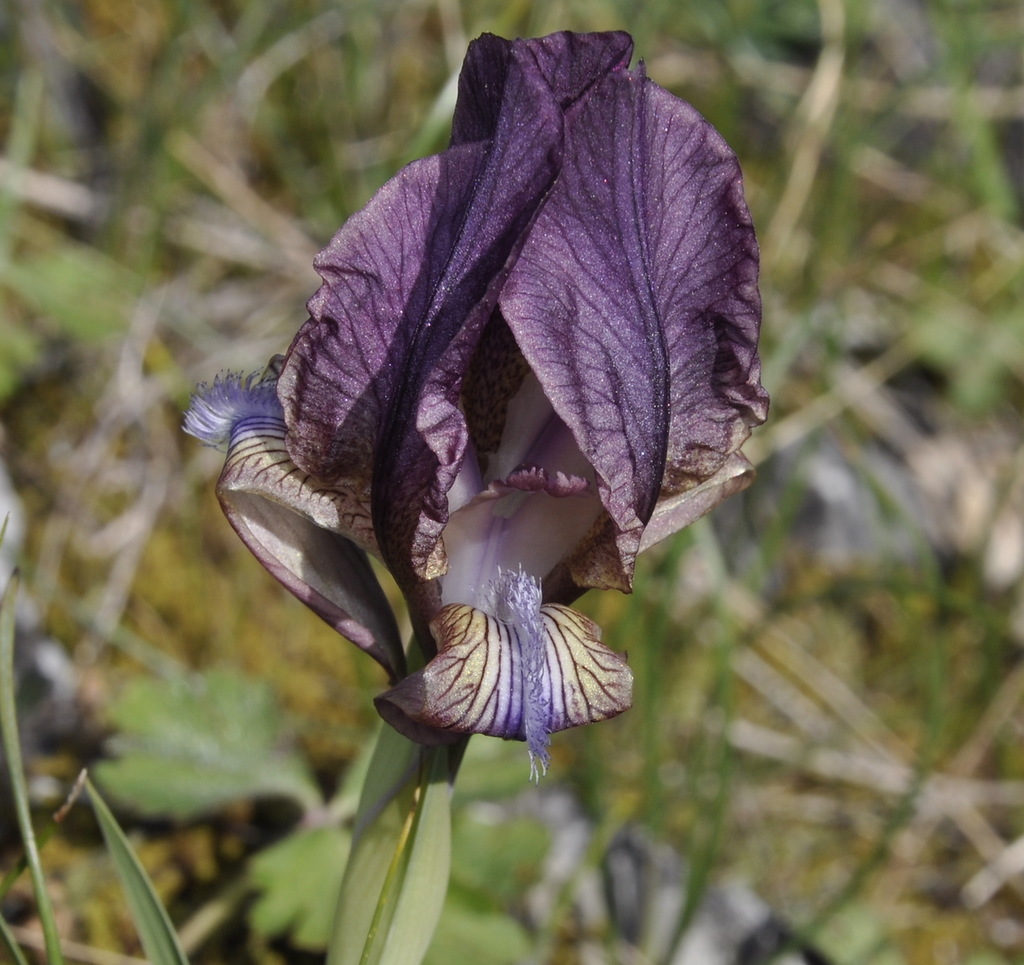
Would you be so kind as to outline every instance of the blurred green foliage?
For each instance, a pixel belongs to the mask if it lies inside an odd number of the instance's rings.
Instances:
[[[342,876],[351,845],[351,834],[341,827],[326,825],[302,830],[261,851],[251,863],[251,879],[259,891],[259,897],[250,910],[249,917],[253,927],[266,936],[289,935],[296,947],[321,950],[326,947],[330,938]]]
[[[755,488],[640,562],[635,596],[592,595],[583,602],[636,672],[636,707],[617,722],[557,736],[547,788],[568,787],[592,829],[593,844],[545,917],[526,901],[546,875],[551,830],[515,811],[529,771],[522,747],[473,741],[455,799],[454,880],[431,961],[579,961],[583,945],[619,959],[612,923],[580,920],[573,888],[600,866],[602,847],[623,824],[637,824],[688,860],[689,913],[710,885],[740,877],[837,962],[1012,962],[1024,955],[1021,879],[1005,856],[1023,833],[1024,464],[1020,458],[1024,325],[1024,20],[1010,0],[677,3],[673,0],[391,0],[384,2],[16,1],[0,18],[0,449],[31,523],[21,564],[44,625],[73,655],[81,727],[31,764],[38,803],[90,761],[127,809],[121,812],[195,963],[317,961],[330,882],[296,873],[312,850],[343,853],[355,806],[338,788],[376,726],[370,698],[385,685],[378,671],[274,585],[229,532],[211,491],[220,458],[178,432],[191,386],[225,368],[254,370],[287,345],[317,284],[311,255],[405,160],[442,146],[465,43],[485,29],[512,37],[564,29],[630,29],[651,76],[708,115],[739,153],[763,253],[763,360],[773,415],[748,448],[761,469]],[[72,814],[43,852],[67,935],[86,944],[134,949],[123,915],[96,882],[96,826]],[[21,881],[2,907],[7,919],[32,929],[31,901]],[[8,835],[0,863],[19,856]]]
[[[279,706],[268,682],[221,670],[190,678],[167,679],[142,677],[130,681],[107,708],[106,718],[117,734],[107,744],[114,759],[100,762],[95,769],[97,780],[122,803],[150,816],[195,818],[237,800],[273,795],[290,799],[306,812],[323,805],[322,796],[304,758],[288,748]]]

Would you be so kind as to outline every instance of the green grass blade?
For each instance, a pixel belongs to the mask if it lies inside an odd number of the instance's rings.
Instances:
[[[84,785],[86,771],[83,769],[62,807],[54,814],[52,822],[40,830],[36,835],[37,850],[41,853],[45,845],[55,834],[64,819],[77,800]],[[12,886],[28,867],[27,857],[23,855],[8,871],[0,882],[0,902],[5,897]]]
[[[154,965],[189,965],[165,909],[160,901],[150,880],[113,815],[90,780],[86,785],[107,847],[119,877],[147,958]]]
[[[0,916],[0,948],[5,949],[9,956],[10,961],[17,965],[28,965],[27,961],[16,942],[6,922]]]
[[[28,792],[24,774],[18,730],[14,682],[15,603],[19,579],[16,574],[10,581],[0,604],[0,728],[18,822],[32,879],[34,893],[46,948],[47,961],[52,965],[64,965],[53,910],[46,889],[35,835],[31,820]]]

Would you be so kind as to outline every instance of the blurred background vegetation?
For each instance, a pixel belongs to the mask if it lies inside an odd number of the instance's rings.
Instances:
[[[371,698],[385,683],[379,671],[273,583],[230,532],[212,492],[222,458],[179,432],[192,385],[225,369],[253,371],[288,344],[318,283],[311,256],[405,160],[442,148],[466,42],[483,31],[523,37],[561,30],[629,29],[652,78],[704,112],[739,153],[763,253],[763,361],[773,412],[748,449],[761,470],[754,488],[640,562],[634,597],[592,594],[584,603],[614,647],[628,650],[637,680],[635,709],[615,722],[556,736],[552,774],[532,792],[523,747],[475,738],[459,781],[452,892],[433,955],[437,962],[652,961],[660,930],[682,928],[705,889],[742,881],[836,963],[1024,962],[1024,458],[1020,452],[1024,351],[1024,9],[1017,0],[343,0],[76,0],[7,0],[0,12],[0,453],[10,481],[0,511],[22,506],[18,558],[25,578],[21,694],[33,792],[43,821],[87,763],[117,803],[196,963],[317,962],[333,871],[344,859],[353,793],[342,784],[376,726]],[[139,952],[89,810],[77,806],[43,852],[70,960],[107,965]],[[671,921],[629,925],[611,899],[587,903],[624,828],[652,854],[681,856]],[[38,934],[26,881],[18,881],[0,908],[27,944]],[[0,870],[21,853],[0,791]],[[649,875],[639,895],[673,884]]]

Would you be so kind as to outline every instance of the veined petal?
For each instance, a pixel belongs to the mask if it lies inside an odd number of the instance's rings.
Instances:
[[[473,476],[465,485],[457,484],[449,493],[450,518],[443,534],[449,565],[443,580],[442,602],[479,605],[497,571],[522,569],[536,578],[544,578],[588,533],[603,510],[594,483],[594,472],[566,425],[558,418],[533,374],[529,374],[506,406],[502,438],[494,450],[483,454],[490,484],[485,487],[476,464],[467,459],[460,476]],[[467,502],[464,497],[475,481],[475,493]],[[545,580],[545,599],[551,602],[569,602],[548,596]]]
[[[248,548],[272,575],[337,631],[374,657],[395,680],[404,668],[404,655],[393,613],[363,550],[375,547],[368,506],[346,490],[326,486],[295,467],[285,447],[285,424],[272,382],[230,376],[197,393],[186,417],[186,430],[212,444],[227,445],[227,457],[216,490],[227,519]]]
[[[642,552],[697,520],[727,498],[747,488],[754,479],[754,470],[747,458],[740,452],[733,452],[715,474],[697,485],[674,494],[665,494],[658,502],[651,518],[644,530],[640,548]]]
[[[548,735],[567,728],[614,717],[631,706],[632,676],[623,656],[601,644],[599,627],[581,614],[561,605],[540,604],[540,586],[523,573],[503,573],[496,582],[491,612],[461,604],[445,605],[430,626],[438,645],[438,654],[428,665],[376,699],[381,716],[399,730],[422,741],[428,736],[423,727],[441,732],[439,740],[450,734],[476,733],[528,742],[533,774],[546,769]]]
[[[501,309],[533,371],[595,469],[603,502],[613,524],[594,538],[615,537],[618,575],[604,561],[601,585],[630,588],[633,561],[659,498],[676,497],[715,475],[766,413],[767,398],[760,386],[756,344],[760,307],[757,289],[757,249],[735,156],[711,126],[691,107],[648,81],[642,71],[610,73],[588,98],[567,133],[565,166],[500,299]],[[581,586],[589,585],[581,568],[572,577]],[[591,553],[578,556],[583,563],[594,562]]]
[[[454,146],[440,155],[411,164],[381,189],[368,206],[345,225],[315,263],[325,282],[309,304],[311,319],[294,341],[278,387],[289,427],[288,447],[299,467],[332,482],[352,476],[372,479],[374,522],[384,557],[401,582],[439,575],[445,565],[437,544],[447,515],[445,496],[457,473],[466,447],[466,425],[458,406],[461,379],[502,284],[561,162],[562,114],[543,78],[528,57],[512,56],[502,86],[498,118],[491,138]]]
[[[464,414],[459,405],[462,381],[500,290],[561,167],[564,122],[578,111],[605,74],[628,64],[632,41],[623,33],[580,35],[565,33],[535,40],[504,41],[489,35],[472,45],[466,59],[453,126],[452,146],[440,156],[412,164],[384,187],[363,211],[349,221],[315,262],[325,283],[309,305],[311,318],[294,342],[278,387],[289,427],[288,447],[298,466],[330,482],[371,479],[375,529],[386,561],[407,591],[411,582],[439,577],[447,566],[439,536],[447,520],[446,494],[457,477],[469,441]]]
[[[539,38],[508,40],[486,33],[470,44],[460,73],[458,99],[453,118],[451,144],[457,144],[489,139],[499,126],[504,87],[511,64],[517,60],[530,63],[551,90],[561,110],[570,117],[593,87],[611,71],[628,67],[633,48],[632,38],[625,32],[615,31],[584,33],[562,31]]]

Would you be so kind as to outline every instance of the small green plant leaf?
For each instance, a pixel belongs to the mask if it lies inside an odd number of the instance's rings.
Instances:
[[[109,808],[91,782],[87,781],[87,787],[98,822],[123,890],[146,955],[152,965],[189,965],[166,912],[150,880]]]
[[[870,961],[879,965],[907,965],[905,957],[895,948],[889,939],[884,922],[878,913],[866,904],[856,900],[848,903],[824,923],[820,932],[814,935],[814,944],[819,946],[829,959],[841,964]]]
[[[336,826],[329,825],[298,831],[257,855],[250,864],[250,878],[261,891],[249,914],[252,927],[268,938],[288,934],[292,943],[298,947],[315,951],[324,951],[330,938],[333,918],[351,842],[350,833]]]
[[[418,965],[425,954],[443,908],[450,866],[451,834],[448,748],[424,748],[385,726],[380,733],[361,798],[352,853],[345,872],[328,958],[329,965]]]
[[[116,758],[96,766],[96,780],[122,802],[146,814],[192,818],[238,799],[278,795],[293,799],[305,812],[322,806],[322,795],[303,756],[288,748],[286,721],[268,684],[228,671],[213,671],[206,674],[165,679],[141,678],[131,682],[110,709],[109,718],[120,732],[109,744]]]

